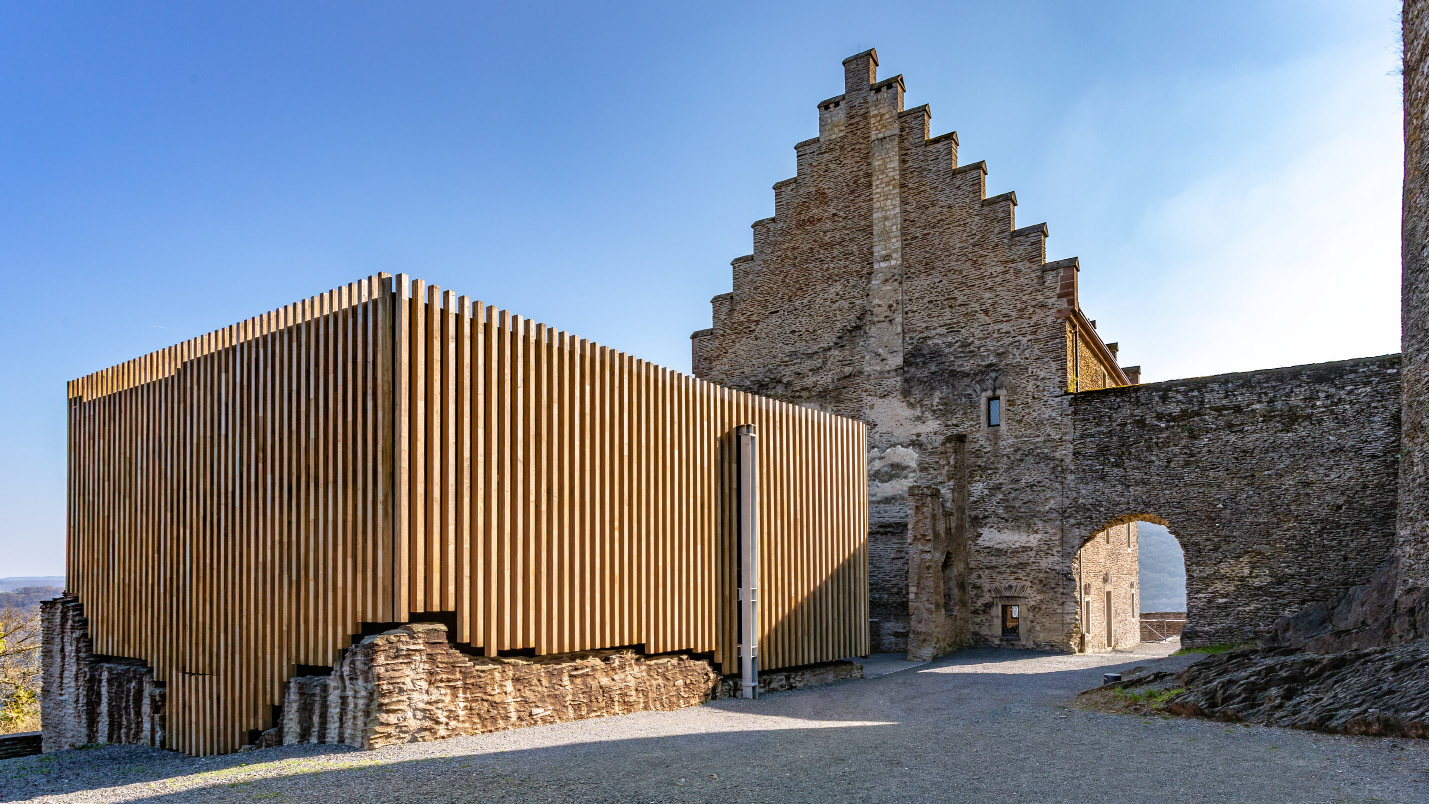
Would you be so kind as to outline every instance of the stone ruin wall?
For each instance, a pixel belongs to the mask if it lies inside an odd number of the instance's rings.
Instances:
[[[164,736],[164,687],[155,683],[151,668],[133,660],[119,660],[94,654],[82,605],[73,595],[67,595],[41,603],[42,647],[42,745],[45,752],[99,743],[134,744],[162,747]]]
[[[870,609],[880,626],[880,650],[906,650],[909,616],[908,584],[918,568],[909,564],[909,488],[935,485],[951,495],[949,443],[963,438],[967,530],[970,546],[965,576],[972,642],[998,642],[993,623],[999,602],[1015,600],[1025,609],[1023,646],[1067,648],[1072,628],[1058,595],[1070,558],[1061,551],[1059,497],[1067,450],[1068,332],[1076,318],[1076,260],[1045,262],[1046,226],[1014,227],[1015,194],[986,197],[986,164],[958,165],[956,134],[929,137],[930,110],[925,106],[904,110],[902,77],[878,80],[872,50],[844,61],[845,93],[819,104],[819,137],[796,144],[797,175],[774,185],[775,216],[753,223],[754,252],[733,261],[733,290],[712,300],[713,326],[691,336],[696,376],[736,388],[863,420],[870,425]],[[994,393],[1005,399],[1004,426],[986,427],[983,401]]]
[[[722,681],[709,662],[684,656],[644,658],[629,651],[597,651],[573,656],[495,659],[464,654],[449,642],[445,625],[416,623],[362,639],[326,676],[295,677],[286,687],[281,728],[261,739],[260,744],[330,743],[367,748],[477,734],[642,711],[669,711],[702,703],[716,696]]]
[[[257,744],[344,744],[365,749],[647,711],[672,711],[735,695],[740,690],[737,677],[720,677],[709,661],[687,655],[643,656],[629,650],[605,650],[558,656],[492,658],[467,654],[451,644],[445,625],[419,622],[367,637],[348,651],[328,675],[293,677],[286,688],[280,725],[262,735]],[[861,665],[846,660],[760,674],[761,694],[863,677]]]
[[[969,551],[960,501],[955,500],[951,506],[945,504],[939,487],[914,486],[909,489],[908,600],[910,620],[906,651],[909,660],[927,661],[968,645],[971,639],[967,584]]]
[[[1399,442],[1399,355],[1379,357],[1143,385],[1079,394],[1072,398],[1073,456],[1065,504],[1068,551],[1109,524],[1139,518],[1166,524],[1183,546],[1187,572],[1187,643],[1247,643],[1268,632],[1275,620],[1367,582],[1393,549]]]
[[[446,625],[417,622],[364,638],[345,652],[328,674],[297,676],[288,680],[276,727],[252,738],[257,747],[291,744],[345,744],[362,749],[646,711],[669,711],[739,694],[738,676],[721,677],[708,659],[686,655],[644,656],[629,650],[605,650],[558,656],[491,658],[464,653],[449,641]],[[104,743],[164,747],[164,687],[154,681],[152,670],[138,662],[93,655],[82,604],[72,594],[42,604],[43,652],[43,752]],[[862,666],[847,660],[762,673],[761,694],[861,678]]]
[[[1073,556],[1072,577],[1078,588],[1077,631],[1077,648],[1083,652],[1105,652],[1117,648],[1127,648],[1139,642],[1141,633],[1138,588],[1139,560],[1137,522],[1128,522],[1108,528],[1087,541]],[[1111,594],[1111,642],[1107,636],[1107,593]]]

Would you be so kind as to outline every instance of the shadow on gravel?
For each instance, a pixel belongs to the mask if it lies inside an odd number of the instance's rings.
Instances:
[[[751,722],[717,731],[635,739],[579,739],[548,747],[491,753],[469,743],[483,736],[426,744],[455,754],[449,758],[390,761],[381,753],[339,746],[297,746],[202,758],[189,757],[173,752],[127,746],[103,746],[0,762],[0,802],[20,801],[39,795],[63,795],[111,787],[136,785],[157,787],[155,796],[135,799],[133,787],[124,792],[130,801],[194,800],[200,790],[229,791],[224,800],[245,800],[247,794],[273,793],[316,774],[354,775],[354,780],[393,780],[401,767],[423,776],[443,768],[468,777],[471,767],[509,763],[527,767],[593,750],[633,757],[648,756],[647,739],[665,751],[675,747],[740,751],[779,736],[786,741],[832,729],[897,728],[910,713],[917,719],[946,707],[946,723],[1005,715],[1008,703],[1056,703],[1100,682],[1100,674],[1146,663],[1147,658],[1110,654],[1070,657],[1065,654],[983,648],[965,650],[885,676],[769,695],[758,700],[720,699],[704,706]],[[1070,669],[1047,669],[1046,662],[1075,661],[1080,666]],[[549,728],[582,729],[580,723],[536,728],[534,733]],[[251,779],[253,773],[272,773],[270,777]]]
[[[0,762],[0,802],[53,796],[56,801],[221,802],[508,802],[636,801],[647,802],[760,802],[828,804],[835,801],[1302,802],[1429,800],[1429,748],[1380,740],[1340,740],[1272,729],[1231,729],[1203,721],[1156,721],[1068,710],[1075,693],[1099,684],[1101,675],[1156,661],[1157,656],[1116,654],[1082,657],[989,650],[968,650],[888,676],[772,695],[756,701],[724,700],[689,710],[593,720],[369,752],[321,746],[280,748],[205,759],[131,747],[108,747]]]
[[[569,800],[615,800],[652,795],[665,802],[671,792],[690,792],[724,800],[744,800],[750,785],[718,771],[693,775],[681,769],[682,759],[774,750],[784,742],[818,743],[817,734],[854,728],[887,729],[898,724],[862,724],[819,727],[729,730],[707,733],[607,739],[506,751],[487,751],[467,738],[425,744],[435,750],[451,750],[451,755],[395,761],[382,752],[342,748],[292,757],[290,749],[269,749],[222,757],[215,761],[129,747],[64,752],[34,758],[23,768],[0,767],[0,802],[26,801],[37,797],[89,793],[85,800],[141,802],[242,801],[332,801],[391,802]],[[145,760],[186,765],[184,770],[156,775],[145,773]],[[87,763],[85,778],[66,779],[63,774]],[[109,787],[124,787],[113,800],[102,794]],[[572,765],[595,770],[564,775]],[[95,774],[107,779],[96,785]]]

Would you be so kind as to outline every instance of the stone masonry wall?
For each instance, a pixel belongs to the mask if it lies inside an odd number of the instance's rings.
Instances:
[[[903,650],[908,642],[909,487],[916,484],[949,490],[949,440],[960,436],[966,469],[967,603],[972,641],[1001,644],[995,628],[997,605],[1014,597],[1023,610],[1021,646],[1069,649],[1074,629],[1074,603],[1064,599],[1071,554],[1062,551],[1059,499],[1067,461],[1068,369],[1076,359],[1067,346],[1073,330],[1087,341],[1091,361],[1115,378],[1115,367],[1096,362],[1110,354],[1076,308],[1077,260],[1045,261],[1046,225],[1015,227],[1015,193],[987,197],[985,163],[958,164],[957,135],[930,136],[930,108],[904,109],[903,78],[877,79],[877,55],[870,50],[844,60],[844,93],[818,103],[819,136],[796,144],[796,176],[774,184],[774,216],[753,223],[753,253],[732,260],[732,291],[712,299],[712,327],[692,334],[692,359],[696,375],[725,385],[862,420],[870,425],[870,610],[880,630],[880,650]],[[985,419],[986,401],[994,395],[1003,401],[1002,424],[993,428]]]
[[[720,679],[708,662],[685,657],[640,657],[625,651],[600,651],[569,657],[510,658],[492,659],[461,653],[449,643],[445,626],[439,624],[413,624],[366,638],[349,650],[329,676],[296,678],[287,687],[280,738],[283,743],[341,743],[364,748],[430,740],[641,711],[666,711],[697,705],[715,696]]]
[[[45,753],[95,743],[135,744],[162,747],[164,736],[164,687],[155,684],[151,669],[132,660],[114,660],[94,655],[82,604],[72,594],[41,603],[42,633],[42,740]]]
[[[906,651],[910,660],[927,661],[968,644],[970,640],[970,621],[966,610],[968,553],[965,536],[958,524],[957,511],[946,509],[937,487],[915,486],[910,489],[910,525],[908,593],[910,627]]]
[[[1429,588],[1429,139],[1429,30],[1429,1],[1407,0],[1403,8],[1404,54],[1404,174],[1402,220],[1402,277],[1401,315],[1403,360],[1402,435],[1397,545],[1396,554],[1399,560],[1399,595],[1407,595],[1411,590]]]
[[[1379,357],[1094,391],[1072,396],[1073,456],[1065,501],[1067,550],[1075,550],[1088,536],[1114,524],[1139,519],[1165,524],[1184,547],[1187,575],[1187,644],[1247,642],[1268,632],[1276,619],[1367,582],[1393,548],[1399,444],[1399,355]]]
[[[1130,522],[1108,528],[1086,542],[1077,552],[1073,560],[1072,573],[1080,588],[1078,618],[1079,650],[1083,652],[1105,652],[1117,648],[1126,648],[1140,642],[1139,611],[1137,522]],[[1111,635],[1108,639],[1108,594],[1111,598],[1110,613]]]
[[[260,737],[259,744],[340,744],[370,748],[645,711],[670,711],[733,695],[739,686],[737,677],[720,678],[709,661],[682,655],[647,657],[623,650],[603,650],[563,656],[529,658],[473,656],[459,651],[449,642],[445,625],[412,623],[362,640],[327,675],[291,678],[286,688],[280,725]],[[860,664],[840,661],[801,668],[790,668],[760,675],[760,692],[773,692],[863,677]]]

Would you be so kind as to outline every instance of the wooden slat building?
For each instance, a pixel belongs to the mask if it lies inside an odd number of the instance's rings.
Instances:
[[[166,688],[167,747],[197,755],[234,751],[271,722],[286,682],[300,666],[331,666],[366,626],[442,617],[455,623],[454,640],[491,656],[520,652],[547,655],[630,645],[649,653],[708,653],[726,675],[738,672],[733,429],[753,423],[759,435],[760,654],[763,668],[801,666],[868,652],[866,428],[859,422],[719,387],[408,278],[382,275],[334,290],[69,383],[67,584],[86,608],[95,653],[143,659]]]

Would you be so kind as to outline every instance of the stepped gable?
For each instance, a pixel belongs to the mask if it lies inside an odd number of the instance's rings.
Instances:
[[[1128,384],[1128,378],[1077,303],[1078,259],[1045,261],[1046,222],[1017,227],[1015,191],[986,196],[987,162],[959,165],[957,132],[930,136],[932,111],[926,104],[905,110],[905,82],[901,75],[879,81],[876,49],[843,60],[845,93],[818,103],[819,136],[796,143],[796,176],[773,184],[775,215],[753,222],[753,252],[732,259],[732,291],[712,298],[712,326],[691,334],[695,374],[739,387],[806,401],[829,389],[794,385],[771,367],[855,343],[865,355],[840,354],[830,367],[840,375],[899,371],[910,340],[946,335],[949,328],[979,320],[1000,324],[1023,315],[1023,304],[981,306],[971,322],[927,313],[943,306],[952,294],[967,295],[962,282],[1058,287],[1051,317],[1072,321],[1096,370],[1089,372],[1088,387]],[[843,328],[804,325],[803,316],[838,320]],[[991,289],[992,303],[1006,293]],[[1004,271],[982,270],[994,264]]]
[[[712,299],[712,326],[692,335],[692,363],[700,378],[865,421],[870,427],[870,600],[883,650],[902,650],[909,625],[909,487],[939,487],[954,497],[965,492],[975,548],[966,568],[967,594],[957,602],[973,620],[972,638],[1000,642],[992,610],[1008,602],[998,589],[1033,589],[1014,603],[1030,611],[1018,644],[1065,647],[1076,630],[1062,591],[1070,565],[1061,552],[1058,500],[1065,446],[1066,391],[1127,384],[1128,377],[1077,304],[1078,260],[1045,261],[1046,224],[1017,225],[1015,192],[987,195],[985,162],[960,165],[956,132],[932,136],[930,107],[906,108],[903,76],[877,78],[878,55],[872,49],[843,60],[844,92],[817,103],[818,136],[796,144],[796,175],[774,184],[774,216],[753,223],[753,252],[732,260],[732,291]],[[972,486],[959,492],[948,471],[952,438],[961,438]],[[988,428],[983,411],[993,396],[1007,402],[1001,427]]]

